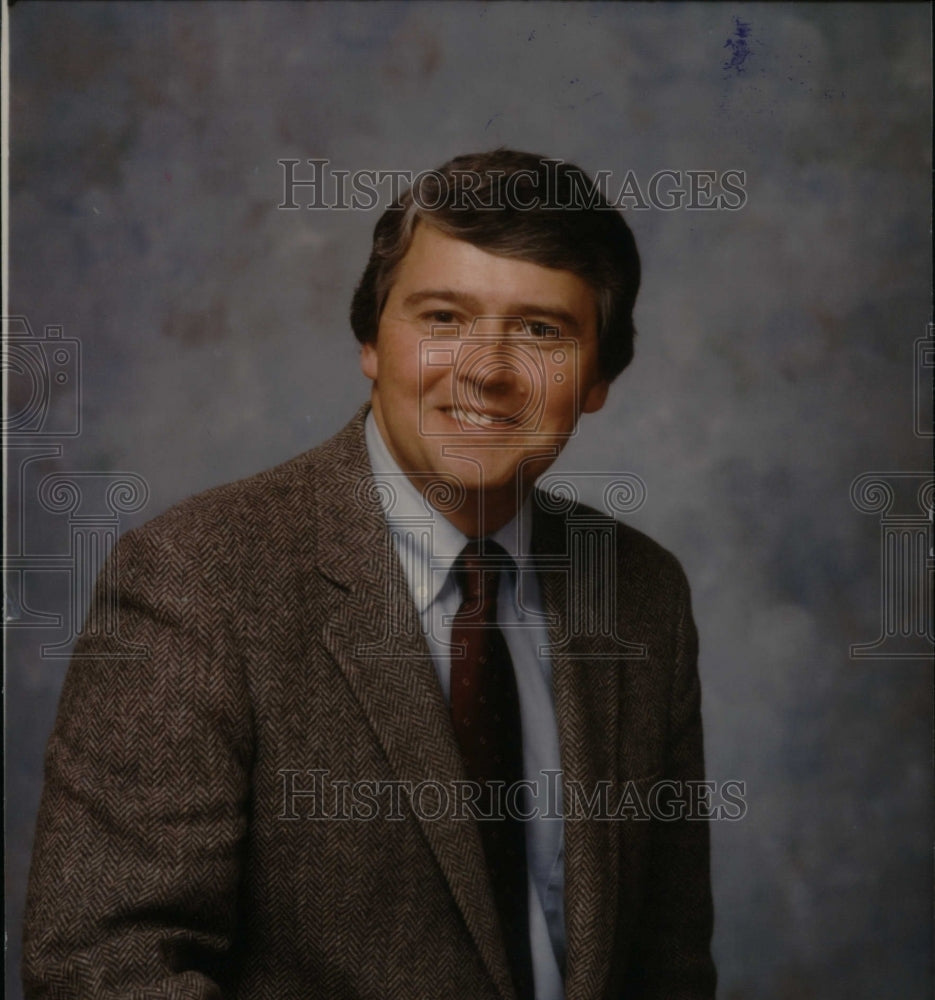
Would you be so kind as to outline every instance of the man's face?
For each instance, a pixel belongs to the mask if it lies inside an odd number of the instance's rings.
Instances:
[[[401,262],[379,323],[376,341],[362,346],[361,369],[373,381],[372,407],[382,435],[399,466],[424,488],[427,477],[456,477],[470,494],[514,506],[553,460],[575,428],[580,414],[601,409],[609,386],[599,375],[596,294],[586,282],[573,273],[495,255],[418,223],[410,248]]]

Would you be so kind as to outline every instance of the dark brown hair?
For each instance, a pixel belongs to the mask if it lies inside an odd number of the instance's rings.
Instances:
[[[420,222],[491,253],[572,272],[592,286],[597,298],[600,374],[610,382],[632,361],[634,334],[632,312],[640,282],[640,262],[633,235],[619,211],[608,203],[591,179],[576,165],[527,153],[500,149],[490,152],[456,157],[437,169],[416,175],[410,188],[384,212],[375,227],[370,257],[352,301],[350,318],[355,337],[362,343],[375,341],[380,318],[399,265],[410,246],[416,226]]]

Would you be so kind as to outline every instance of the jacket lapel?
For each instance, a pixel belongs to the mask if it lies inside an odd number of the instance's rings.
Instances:
[[[322,639],[360,703],[397,779],[413,787],[429,781],[449,794],[453,782],[465,780],[462,760],[427,644],[373,484],[364,437],[365,406],[348,428],[325,447],[334,453],[325,461],[330,479],[327,490],[320,490],[317,537],[318,568],[331,584]],[[478,830],[473,820],[456,818],[448,808],[437,820],[423,811],[416,816],[445,876],[467,926],[502,997],[512,1000],[514,995]]]
[[[581,584],[572,568],[574,521],[536,509],[534,516],[534,548],[549,627],[554,692],[563,771],[564,809],[567,818],[570,796],[576,788],[588,799],[604,783],[612,796],[616,781],[619,699],[620,643],[590,622],[586,627],[571,602],[582,600]],[[591,821],[578,818],[564,824],[565,852],[566,1000],[597,1000],[605,995],[614,955],[619,874],[616,824],[611,821]]]

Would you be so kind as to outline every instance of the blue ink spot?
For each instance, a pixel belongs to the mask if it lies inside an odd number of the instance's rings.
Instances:
[[[744,71],[744,64],[751,54],[748,39],[750,32],[750,23],[742,21],[739,17],[734,17],[734,32],[726,41],[724,47],[731,49],[731,58],[723,64],[724,70],[733,70],[739,74]]]
[[[502,117],[502,113],[497,113],[489,119],[484,127],[485,132],[489,127],[497,118]]]

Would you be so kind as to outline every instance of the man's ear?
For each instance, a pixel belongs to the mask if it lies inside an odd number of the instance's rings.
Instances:
[[[588,390],[583,401],[582,410],[583,413],[593,413],[599,411],[605,404],[610,385],[608,381],[601,379],[592,384]]]
[[[378,363],[376,346],[375,342],[367,342],[362,345],[360,353],[360,365],[364,375],[372,381],[377,381]]]

